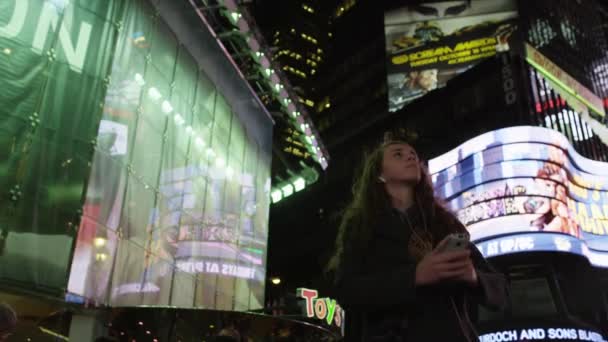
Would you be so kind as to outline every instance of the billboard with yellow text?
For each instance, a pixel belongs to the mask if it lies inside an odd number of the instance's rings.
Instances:
[[[411,101],[437,88],[444,86],[448,80],[463,72],[483,59],[493,56],[499,51],[509,50],[509,42],[516,28],[515,18],[517,14],[514,0],[474,0],[472,1],[454,1],[432,2],[407,6],[385,13],[386,56],[387,60],[389,111],[396,111]]]

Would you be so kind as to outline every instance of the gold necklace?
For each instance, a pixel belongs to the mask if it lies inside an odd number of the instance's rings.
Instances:
[[[403,215],[399,215],[403,224],[404,222],[402,216],[404,216],[408,226],[412,233],[410,236],[408,243],[408,250],[409,254],[417,260],[421,260],[426,254],[430,253],[433,249],[433,242],[431,234],[429,233],[425,215],[423,209],[422,211],[418,203],[418,209],[422,219],[423,223],[423,230],[420,234],[412,223],[407,212],[404,212]]]

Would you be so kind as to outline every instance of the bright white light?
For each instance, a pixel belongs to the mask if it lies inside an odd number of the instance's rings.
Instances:
[[[162,111],[166,114],[170,114],[173,110],[173,108],[170,102],[166,100],[162,103],[161,107]]]
[[[209,158],[213,158],[215,157],[215,153],[212,148],[207,148],[206,153],[207,157]]]
[[[226,175],[229,179],[230,178],[234,175],[234,170],[230,167],[229,166],[226,170]]]
[[[190,126],[187,126],[185,130],[186,130],[186,133],[191,134],[192,134],[193,130],[194,129]]]
[[[162,96],[160,92],[155,87],[151,87],[148,91],[148,95],[151,99],[155,101],[159,100]]]
[[[197,147],[201,148],[205,146],[205,144],[202,138],[198,137],[195,139],[195,143]]]
[[[220,167],[224,167],[226,162],[225,161],[222,157],[217,157],[219,158],[216,158],[215,164],[216,166],[222,168]]]
[[[241,14],[237,12],[232,12],[231,15],[232,20],[235,22],[236,22],[241,18]]]
[[[295,192],[297,192],[305,188],[306,184],[305,180],[301,177],[298,177],[293,183],[294,188]]]
[[[94,245],[99,248],[105,246],[106,242],[106,239],[102,237],[98,237],[94,239]]]
[[[271,192],[272,203],[276,203],[280,201],[282,198],[282,194],[281,190],[275,190]]]
[[[293,194],[293,186],[290,184],[285,184],[281,189],[283,193],[283,196],[286,197],[291,196],[289,195]]]
[[[175,114],[174,119],[174,120],[177,125],[180,125],[184,124],[185,121],[182,116],[179,113]]]
[[[137,85],[141,86],[140,87],[145,85],[145,81],[142,75],[138,73],[136,73],[134,78]]]
[[[273,277],[271,280],[272,284],[277,285],[279,285],[281,283],[281,279],[277,277]]]

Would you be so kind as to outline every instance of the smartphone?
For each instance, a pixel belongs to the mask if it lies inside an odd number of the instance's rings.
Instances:
[[[469,244],[469,240],[468,235],[460,233],[455,233],[457,234],[452,234],[448,235],[446,244],[444,246],[439,252],[456,251],[465,250]]]

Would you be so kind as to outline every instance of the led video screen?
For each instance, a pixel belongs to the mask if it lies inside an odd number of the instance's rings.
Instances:
[[[480,243],[490,255],[500,254],[498,248],[503,252],[550,249],[547,244],[554,243],[554,250],[570,250],[576,245],[581,254],[608,252],[608,164],[586,159],[579,155],[565,137],[556,131],[538,127],[513,127],[490,132],[468,141],[457,148],[430,161],[429,165],[437,197],[444,199],[448,208],[457,213],[459,220],[468,227],[472,240]],[[523,234],[517,238],[505,238],[500,242],[489,244],[485,241],[514,234]],[[532,233],[552,233],[552,238],[540,238]]]
[[[252,95],[235,99],[232,82],[245,82],[239,78],[224,74],[222,89],[216,83],[218,69],[200,63],[201,51],[208,61],[224,56],[216,42],[202,46],[193,54],[148,0],[69,1],[11,0],[0,2],[0,78],[0,98],[2,183],[16,194],[1,204],[14,208],[0,214],[5,223],[0,229],[7,238],[0,279],[15,280],[66,291],[69,301],[89,301],[112,306],[168,306],[231,310],[248,310],[263,307],[264,297],[267,231],[269,200],[272,121],[260,111],[244,111],[240,103],[252,103]]]
[[[499,51],[509,50],[509,42],[516,28],[515,19],[517,15],[515,0],[473,0],[471,1],[454,1],[424,2],[387,11],[384,18],[385,28],[389,111],[397,111],[408,103],[432,90],[445,86],[448,80],[465,71],[483,59],[493,56]]]

